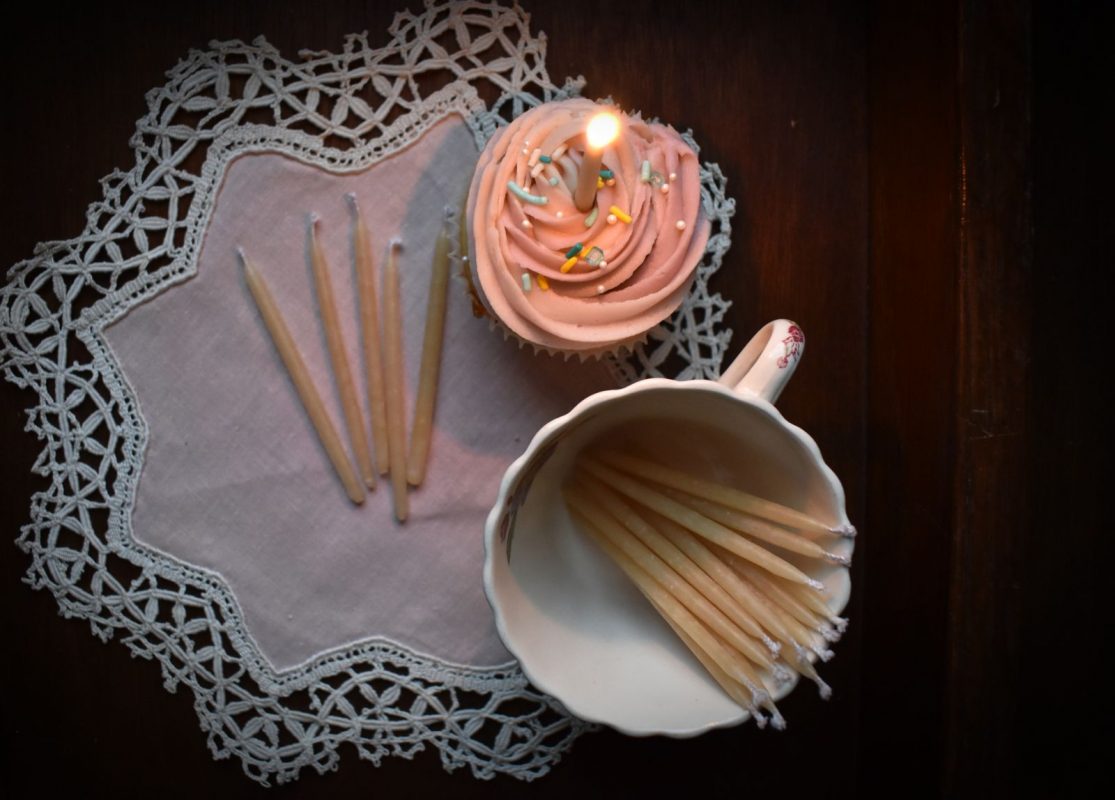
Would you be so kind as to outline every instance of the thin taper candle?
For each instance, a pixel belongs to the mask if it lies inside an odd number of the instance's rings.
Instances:
[[[619,118],[612,112],[601,112],[591,117],[586,130],[586,144],[583,158],[580,165],[574,197],[575,206],[582,213],[588,212],[594,205],[597,190],[597,186],[604,150],[618,136],[620,124]]]
[[[318,216],[311,213],[308,221],[310,252],[319,310],[325,334],[335,381],[356,462],[367,488],[375,488],[376,482],[364,429],[364,421],[357,398],[339,321],[329,268],[317,236]]]
[[[350,463],[337,431],[332,422],[285,322],[267,286],[258,270],[240,249],[239,254],[249,289],[266,327],[325,450],[350,499],[357,504],[364,502],[366,495],[364,486],[360,481]]]
[[[361,216],[355,195],[350,193],[345,196],[349,203],[353,219],[353,240],[366,372],[366,382],[369,401],[376,471],[380,474],[387,474],[389,470],[389,441],[386,414],[381,342],[375,270],[367,228]]]
[[[403,335],[400,305],[400,284],[397,252],[401,245],[398,240],[392,240],[389,246],[383,279],[384,354],[387,422],[389,435],[390,474],[393,490],[394,509],[396,518],[400,523],[407,519],[409,511],[407,490],[406,463],[405,410]]]
[[[446,315],[450,241],[443,227],[436,240],[430,280],[422,357],[407,466],[408,483],[419,486],[425,478],[439,376]]]

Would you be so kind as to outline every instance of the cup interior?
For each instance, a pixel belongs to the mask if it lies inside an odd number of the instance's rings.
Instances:
[[[730,701],[629,580],[570,519],[561,492],[581,451],[596,444],[633,449],[704,478],[736,486],[804,511],[832,525],[847,523],[842,490],[808,435],[785,422],[771,404],[742,398],[714,382],[682,382],[649,381],[589,400],[561,423],[537,436],[516,474],[489,532],[487,588],[504,641],[536,685],[561,700],[573,714],[636,734],[663,733],[680,736],[742,721],[747,713]],[[826,585],[833,609],[845,606],[850,586],[846,569],[802,559],[789,559]],[[851,541],[837,543],[850,553]]]

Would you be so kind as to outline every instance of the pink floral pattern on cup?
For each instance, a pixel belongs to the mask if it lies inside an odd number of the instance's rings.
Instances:
[[[779,368],[786,368],[792,362],[799,358],[804,342],[804,334],[800,327],[796,325],[790,325],[788,334],[782,341],[785,348],[784,354],[776,361]]]

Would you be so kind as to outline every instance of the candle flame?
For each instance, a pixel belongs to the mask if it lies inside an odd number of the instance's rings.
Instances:
[[[588,146],[596,151],[608,146],[618,136],[620,124],[618,117],[612,112],[602,112],[593,116],[589,121],[586,134]]]

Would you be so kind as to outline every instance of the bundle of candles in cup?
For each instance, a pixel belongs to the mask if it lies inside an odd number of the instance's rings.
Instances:
[[[433,259],[420,373],[409,451],[406,444],[403,337],[399,292],[398,239],[389,244],[382,286],[382,308],[377,300],[376,279],[368,231],[360,215],[355,195],[347,194],[352,216],[360,318],[375,465],[365,432],[365,418],[358,399],[341,331],[328,265],[316,236],[317,216],[310,214],[308,232],[316,295],[332,369],[356,466],[351,462],[293,337],[258,267],[240,250],[247,285],[298,395],[351,502],[361,504],[366,499],[365,489],[375,489],[377,474],[390,474],[395,517],[402,523],[409,515],[408,485],[419,486],[425,478],[443,343],[449,271],[449,240],[444,229],[439,232]],[[382,335],[379,317],[382,310]]]
[[[833,655],[828,645],[837,640],[847,624],[825,604],[824,585],[769,549],[778,549],[816,561],[848,566],[849,560],[826,549],[825,542],[854,535],[854,528],[833,528],[801,512],[723,484],[715,483],[636,454],[600,449],[581,454],[563,494],[573,519],[623,570],[732,700],[750,712],[762,728],[769,719],[774,728],[783,729],[786,723],[772,700],[772,691],[797,672],[815,681],[824,699],[832,694],[814,668],[813,659],[827,660]]]

